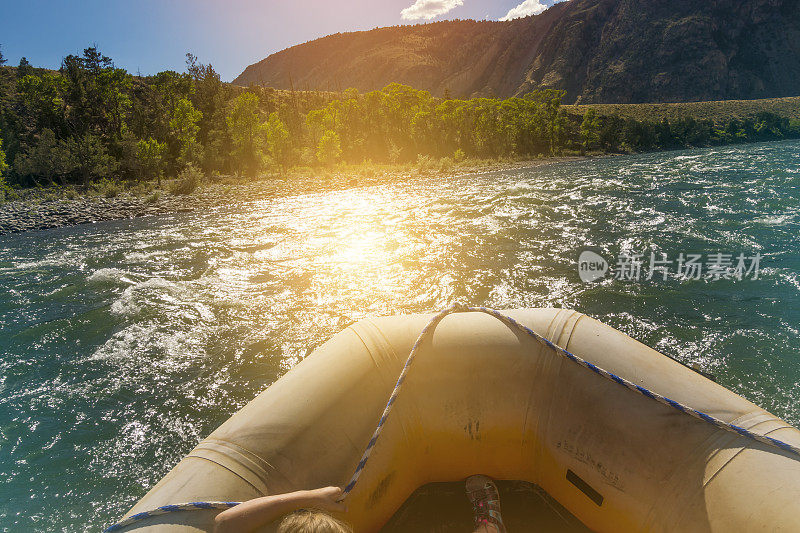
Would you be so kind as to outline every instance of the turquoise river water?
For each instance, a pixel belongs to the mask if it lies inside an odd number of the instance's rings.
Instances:
[[[261,201],[236,203],[215,210],[79,226],[0,237],[0,531],[97,531],[123,513],[203,437],[333,334],[363,316],[438,310],[457,300],[501,308],[547,306],[570,307],[600,319],[664,353],[716,375],[718,382],[796,424],[800,424],[800,142],[791,141],[551,164],[534,168],[448,178],[420,178],[387,185],[314,193],[278,195]],[[590,245],[613,265],[626,254],[643,253],[642,278],[580,282],[576,258]],[[675,261],[680,254],[701,254],[702,279],[677,276],[678,261],[647,280],[651,252]],[[750,271],[714,280],[711,258],[717,253],[743,256]]]

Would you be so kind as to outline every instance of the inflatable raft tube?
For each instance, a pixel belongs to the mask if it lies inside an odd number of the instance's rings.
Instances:
[[[483,313],[447,315],[425,341],[365,470],[348,499],[348,512],[341,516],[359,532],[378,531],[417,488],[432,482],[458,481],[477,472],[499,479],[522,480],[538,485],[592,530],[604,532],[639,531],[723,532],[742,531],[800,531],[800,462],[795,455],[716,428],[626,389],[563,358],[540,343]],[[166,475],[126,516],[165,505],[193,501],[235,501],[321,486],[346,484],[367,444],[413,343],[432,315],[411,315],[362,320],[333,337],[223,424]],[[553,309],[509,310],[508,315],[573,353],[634,383],[749,430],[800,446],[800,431],[728,390],[612,328],[574,311]],[[211,532],[216,511],[204,510],[151,517],[124,530],[142,532]]]

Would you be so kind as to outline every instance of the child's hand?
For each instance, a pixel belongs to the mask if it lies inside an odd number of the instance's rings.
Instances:
[[[338,502],[342,495],[342,488],[330,486],[310,491],[316,507],[324,511],[331,512],[346,512],[347,508],[344,502]]]

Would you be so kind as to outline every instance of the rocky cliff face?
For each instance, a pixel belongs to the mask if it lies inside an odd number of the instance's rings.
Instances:
[[[501,96],[519,95],[537,88],[557,88],[567,90],[566,102],[593,103],[622,103],[764,98],[800,95],[800,0],[572,0],[556,5],[538,16],[506,22],[452,21],[333,35],[281,51],[247,68],[233,83],[244,85],[252,83],[281,88],[336,90],[353,87],[363,90],[378,89],[392,82],[399,82],[440,95],[447,91],[456,96],[494,95]]]

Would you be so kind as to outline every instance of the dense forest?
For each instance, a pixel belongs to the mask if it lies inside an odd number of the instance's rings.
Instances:
[[[600,114],[589,106],[581,116],[569,112],[560,104],[565,92],[551,89],[534,91],[520,98],[453,99],[446,95],[440,98],[398,83],[365,94],[352,89],[340,92],[281,91],[255,86],[245,88],[223,83],[214,69],[188,53],[186,73],[168,71],[149,76],[135,76],[119,68],[96,48],[87,48],[82,55],[65,56],[58,71],[33,68],[24,57],[16,67],[0,66],[0,188],[91,183],[98,180],[142,181],[186,174],[256,176],[297,166],[312,167],[365,162],[432,164],[473,158],[532,157],[569,153],[658,150],[800,136],[800,122],[766,112],[720,124],[689,117],[651,121]]]

